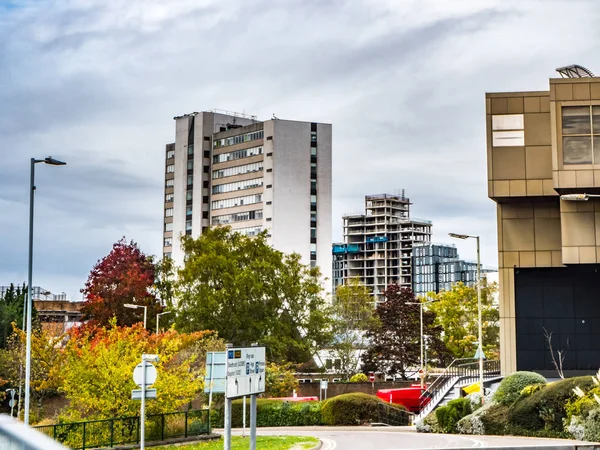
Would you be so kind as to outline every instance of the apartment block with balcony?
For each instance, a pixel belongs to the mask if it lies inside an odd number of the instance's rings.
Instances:
[[[578,197],[589,201],[570,201],[566,194],[600,194],[600,79],[578,65],[557,69],[563,78],[549,79],[549,91],[490,93],[486,94],[488,196],[497,203],[502,372],[508,373],[518,370],[531,370],[554,376],[556,372],[545,335],[552,332],[552,345],[555,350],[563,350],[565,374],[570,375],[596,372],[600,358],[600,303],[597,296],[600,291],[600,200],[583,195]]]
[[[229,225],[235,231],[251,236],[268,229],[268,242],[275,248],[286,253],[298,252],[305,264],[320,267],[324,277],[331,280],[331,182],[332,128],[330,124],[274,119],[260,122],[254,116],[216,111],[209,111],[176,116],[176,132],[175,143],[166,145],[163,255],[172,257],[177,264],[182,264],[184,257],[180,240],[180,235],[199,236],[209,227]]]
[[[403,195],[378,194],[365,196],[365,213],[344,215],[343,220],[344,243],[333,245],[332,253],[335,264],[334,288],[346,282],[348,278],[357,278],[369,288],[378,301],[384,300],[383,293],[389,284],[396,283],[403,287],[412,288],[412,258],[413,246],[418,243],[426,243],[431,241],[431,221],[410,218],[410,200]]]

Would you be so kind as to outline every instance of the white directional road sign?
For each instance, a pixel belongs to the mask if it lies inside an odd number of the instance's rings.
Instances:
[[[206,360],[206,369],[204,393],[225,393],[226,377],[226,360],[227,352],[223,351],[224,352],[208,352]]]
[[[154,384],[157,378],[157,372],[155,366],[149,362],[145,361],[137,365],[134,370],[133,375],[133,380],[138,386],[142,387],[142,381],[143,369],[142,364],[146,365],[146,373],[145,382],[146,386],[150,386]]]
[[[250,347],[248,348],[227,349],[227,371],[226,398],[232,398],[246,396],[261,393],[265,391],[265,347]]]

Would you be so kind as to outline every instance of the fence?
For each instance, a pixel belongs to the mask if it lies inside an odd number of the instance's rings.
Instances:
[[[378,422],[381,423],[393,426],[404,426],[409,425],[410,419],[414,414],[408,411],[403,410],[397,407],[391,406],[385,403],[378,403]]]
[[[140,439],[140,416],[117,418],[80,422],[66,423],[33,427],[73,450],[83,450],[91,448],[108,447],[125,444],[138,444]],[[204,434],[210,434],[211,429],[209,412],[207,409],[149,415],[146,416],[146,441],[159,441],[171,438],[194,436]]]

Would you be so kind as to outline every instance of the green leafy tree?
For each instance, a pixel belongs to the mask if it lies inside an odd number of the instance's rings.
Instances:
[[[184,267],[179,270],[175,291],[178,302],[171,307],[177,309],[176,326],[180,331],[192,331],[208,329],[217,331],[220,337],[236,345],[248,345],[254,342],[266,346],[268,360],[276,362],[303,362],[309,359],[316,348],[322,348],[330,339],[330,321],[320,282],[320,270],[303,265],[298,254],[284,254],[272,248],[266,241],[266,232],[250,237],[234,232],[228,226],[206,230],[199,238],[182,237],[182,243],[186,258]]]
[[[27,294],[27,289],[25,285],[15,287],[12,282],[0,300],[0,349],[7,347],[9,338],[13,331],[13,323],[15,323],[19,328],[23,326],[25,301]],[[37,311],[34,305],[32,313],[32,320],[34,324],[37,319]]]
[[[333,339],[330,350],[331,355],[340,361],[340,367],[339,371],[347,379],[357,372],[362,354],[366,348],[368,343],[364,332],[370,327],[378,325],[375,316],[374,300],[369,291],[358,279],[350,279],[348,283],[337,288],[332,308],[333,318]]]
[[[293,391],[298,389],[299,383],[297,379],[294,375],[294,368],[292,364],[279,365],[272,363],[267,363],[266,367],[265,384],[265,396],[270,397],[292,397]]]
[[[379,321],[368,329],[366,335],[369,340],[370,344],[363,358],[363,372],[370,371],[380,371],[392,375],[399,375],[404,379],[408,378],[407,369],[419,367],[420,361],[420,305],[411,303],[417,302],[411,290],[403,288],[396,284],[392,284],[385,290],[385,300],[377,305],[376,314]],[[449,356],[440,336],[442,330],[440,326],[435,325],[435,313],[428,311],[424,311],[423,316],[424,333],[427,338],[429,361],[439,364],[444,365]]]
[[[429,295],[434,296],[437,301],[429,304],[428,309],[436,314],[435,324],[443,329],[443,342],[455,358],[471,358],[475,355],[478,345],[478,312],[477,291],[476,287],[467,286],[462,283],[455,283],[451,290]],[[499,357],[499,314],[498,305],[494,303],[494,295],[497,291],[497,283],[487,283],[486,279],[482,279],[481,293],[483,344],[486,357],[490,358]]]

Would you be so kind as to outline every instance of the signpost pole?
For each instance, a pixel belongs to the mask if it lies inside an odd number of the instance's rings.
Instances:
[[[252,394],[250,400],[250,450],[256,450],[256,435],[257,413],[257,394]]]
[[[142,355],[142,372],[141,401],[140,424],[140,450],[145,450],[145,408],[146,386],[146,363]]]
[[[231,450],[231,412],[232,400],[228,398],[225,399],[224,424],[224,450]]]
[[[246,396],[244,396],[243,399],[243,430],[242,437],[245,437],[246,425]]]
[[[210,376],[209,381],[210,379],[209,390],[209,409],[210,409],[212,402],[213,381],[213,368],[215,363],[214,358],[214,354],[213,352],[209,352],[210,357],[211,361],[210,368]]]

